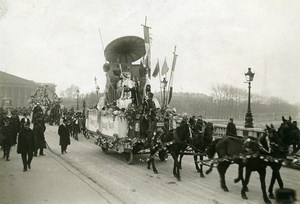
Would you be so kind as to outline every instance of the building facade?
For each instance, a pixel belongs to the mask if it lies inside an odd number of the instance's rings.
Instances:
[[[31,98],[31,96],[35,93],[37,89],[41,84],[36,82],[18,77],[14,75],[9,74],[5,72],[0,71],[0,98],[2,102],[4,98],[12,101],[12,106],[17,107],[17,106],[22,107],[29,107],[29,102]],[[46,84],[50,87],[55,90],[55,84]]]

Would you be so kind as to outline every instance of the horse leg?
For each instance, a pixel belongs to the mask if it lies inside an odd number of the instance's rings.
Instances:
[[[238,168],[238,176],[235,180],[234,178],[234,183],[237,183],[242,180],[243,183],[243,167],[244,169],[243,165],[240,165],[239,163]]]
[[[261,185],[261,189],[263,194],[263,196],[265,203],[271,204],[271,202],[268,197],[266,191],[265,176],[266,178],[266,168],[264,167],[259,171],[258,171],[260,178]]]
[[[230,164],[229,162],[223,161],[224,162],[220,162],[217,167],[220,177],[221,187],[225,192],[229,192],[229,191],[226,185],[225,175],[228,168]]]
[[[181,154],[180,155],[178,164],[178,168],[181,169],[182,169],[182,159],[184,155],[183,153]]]
[[[154,174],[158,174],[158,172],[155,165],[154,161],[155,153],[156,153],[158,149],[154,148],[153,150],[152,148],[152,152],[150,156],[151,159],[149,160],[151,161]]]
[[[197,172],[201,172],[200,171],[197,160],[198,157],[196,152],[193,157],[194,157],[195,169],[196,167]]]
[[[248,199],[247,195],[246,194],[247,188],[248,188],[247,186],[249,182],[252,171],[248,168],[246,168],[246,173],[244,182],[242,182],[242,186],[243,186],[241,191],[241,195],[243,199]]]
[[[203,178],[204,178],[203,170],[203,166],[202,161],[203,161],[203,157],[204,156],[200,155],[200,177]]]
[[[178,157],[179,155],[174,152],[171,153],[171,154],[173,158],[174,162],[173,171],[173,175],[178,179],[176,180],[180,181],[180,173],[179,166]]]

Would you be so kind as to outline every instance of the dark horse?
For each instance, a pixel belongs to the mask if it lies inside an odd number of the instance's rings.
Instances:
[[[204,126],[204,131],[200,130],[196,125],[192,129],[192,136],[191,147],[194,153],[194,161],[196,170],[200,173],[200,177],[204,177],[203,170],[203,163],[202,165],[203,158],[206,153],[206,149],[208,148],[211,143],[213,139],[213,123],[204,121],[205,127]],[[183,151],[180,155],[179,164],[181,169],[181,162],[184,155],[184,151],[186,150],[183,150]],[[199,169],[198,160],[198,155],[200,159],[200,167]]]
[[[257,156],[260,154],[260,146],[255,140],[247,139],[242,139],[230,136],[226,136],[226,137],[214,140],[211,145],[207,150],[208,157],[211,159],[213,158],[216,152],[217,152],[219,159],[217,167],[220,177],[221,187],[225,192],[229,191],[226,185],[225,174],[229,166],[233,162],[239,164],[239,176],[240,174],[243,185],[241,193],[243,199],[247,199],[246,193],[247,187],[250,177],[252,171],[256,171],[259,173],[261,185],[264,201],[267,203],[271,203],[267,195],[265,182],[266,172],[267,163],[265,162]],[[243,167],[246,167],[246,176],[244,181],[242,176],[243,172]],[[247,158],[246,155],[256,155],[255,157]],[[208,174],[212,169],[212,166],[206,173]],[[241,158],[241,155],[245,156]]]
[[[181,152],[187,148],[191,143],[192,145],[192,131],[189,124],[187,123],[177,127],[174,131],[167,133],[169,134],[163,134],[161,137],[161,142],[166,146],[174,161],[173,170],[173,174],[178,180],[182,179],[180,177],[180,164],[178,159],[179,159],[180,152]]]
[[[289,146],[293,144],[293,150],[291,154],[296,154],[299,150],[300,132],[298,128],[291,122],[291,118],[290,116],[288,121],[283,116],[282,119],[283,122],[279,128],[277,132],[272,124],[271,123],[271,127],[267,126],[267,130],[269,135],[271,146],[271,154],[275,161],[270,161],[268,165],[271,167],[272,171],[272,175],[268,191],[269,193],[269,197],[273,199],[275,197],[273,193],[273,187],[275,183],[276,179],[281,190],[282,188],[283,190],[283,182],[281,178],[280,171],[279,171],[282,165],[283,160],[285,159],[289,152]]]
[[[241,192],[242,198],[247,199],[246,192],[252,171],[257,171],[260,176],[261,187],[265,203],[271,203],[267,195],[266,190],[265,178],[266,174],[266,168],[269,164],[273,171],[269,191],[269,196],[273,199],[273,186],[276,180],[278,181],[280,188],[283,188],[283,183],[279,171],[283,160],[287,154],[287,149],[288,145],[284,144],[284,140],[280,138],[287,137],[288,133],[294,134],[293,127],[291,126],[287,126],[288,121],[283,119],[284,123],[281,125],[279,137],[275,130],[267,126],[267,130],[263,136],[259,138],[259,142],[248,142],[246,140],[230,137],[226,137],[213,141],[211,146],[207,151],[209,158],[213,158],[216,151],[220,159],[221,158],[227,158],[219,162],[217,167],[221,178],[221,187],[224,191],[228,191],[225,180],[225,173],[231,162],[229,161],[231,160],[239,165],[239,177],[234,181],[237,182],[242,179],[243,188]],[[243,179],[243,167],[246,167],[246,174],[245,179]],[[245,159],[240,159],[238,155],[242,155]],[[263,159],[259,157],[268,157],[268,159]],[[207,173],[211,172],[211,168]],[[247,154],[250,156],[248,159]]]

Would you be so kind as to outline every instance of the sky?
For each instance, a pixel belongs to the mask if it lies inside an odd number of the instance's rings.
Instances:
[[[102,67],[105,62],[104,49],[110,42],[119,37],[130,35],[143,37],[143,26],[146,16],[152,40],[152,70],[158,59],[161,66],[165,58],[171,68],[174,48],[176,46],[178,56],[175,69],[174,80],[174,92],[195,92],[210,95],[212,86],[218,84],[229,84],[247,90],[244,73],[251,67],[255,75],[251,91],[260,95],[279,97],[291,103],[300,102],[300,1],[296,0],[196,0],[72,0],[0,0],[0,10],[5,4],[6,12],[0,15],[0,70],[35,82],[52,83],[57,84],[57,94],[69,87],[73,84],[80,87],[80,93],[88,93],[96,90],[94,78],[96,77],[101,92],[105,91],[105,74]],[[152,82],[153,91],[159,91],[159,81],[156,77]],[[102,45],[99,30],[100,30],[104,47]]]

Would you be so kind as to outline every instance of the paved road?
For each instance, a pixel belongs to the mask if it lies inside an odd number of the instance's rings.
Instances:
[[[245,201],[240,197],[241,184],[234,184],[233,181],[237,174],[237,167],[232,164],[227,173],[227,182],[230,192],[226,193],[221,190],[219,183],[219,177],[216,169],[204,178],[200,178],[199,174],[195,170],[191,155],[183,158],[182,182],[178,182],[172,175],[172,169],[173,163],[172,158],[165,162],[160,162],[157,158],[156,162],[159,173],[158,175],[147,169],[144,161],[147,155],[139,155],[135,157],[133,165],[127,165],[124,161],[123,155],[112,151],[105,155],[101,150],[101,148],[93,144],[92,140],[86,140],[81,134],[78,141],[71,139],[72,144],[68,147],[67,154],[61,155],[58,143],[57,126],[47,126],[46,139],[51,149],[46,150],[46,156],[34,158],[32,168],[29,172],[23,173],[22,170],[21,159],[13,151],[12,159],[10,162],[0,161],[0,186],[1,190],[0,199],[8,203],[39,203],[128,203],[194,203],[233,204],[237,203],[256,204],[264,204],[261,193],[259,179],[257,174],[253,173],[249,186],[250,191],[248,194],[249,200]],[[300,171],[291,169],[283,168],[281,172],[286,187],[295,189],[300,193]],[[267,183],[269,183],[271,172],[268,168]],[[29,195],[24,197],[25,192],[29,192]],[[29,183],[27,188],[23,183]],[[3,180],[6,185],[1,185]]]
[[[92,181],[72,167],[58,156],[52,153],[48,150],[45,151],[46,156],[42,156],[34,157],[31,170],[24,172],[20,155],[17,155],[15,145],[12,149],[10,161],[5,161],[5,159],[0,159],[0,204],[14,204],[18,203],[23,204],[34,204],[47,203],[51,204],[70,203],[74,204],[75,203],[119,203],[119,201],[114,198],[99,186],[94,184]]]

